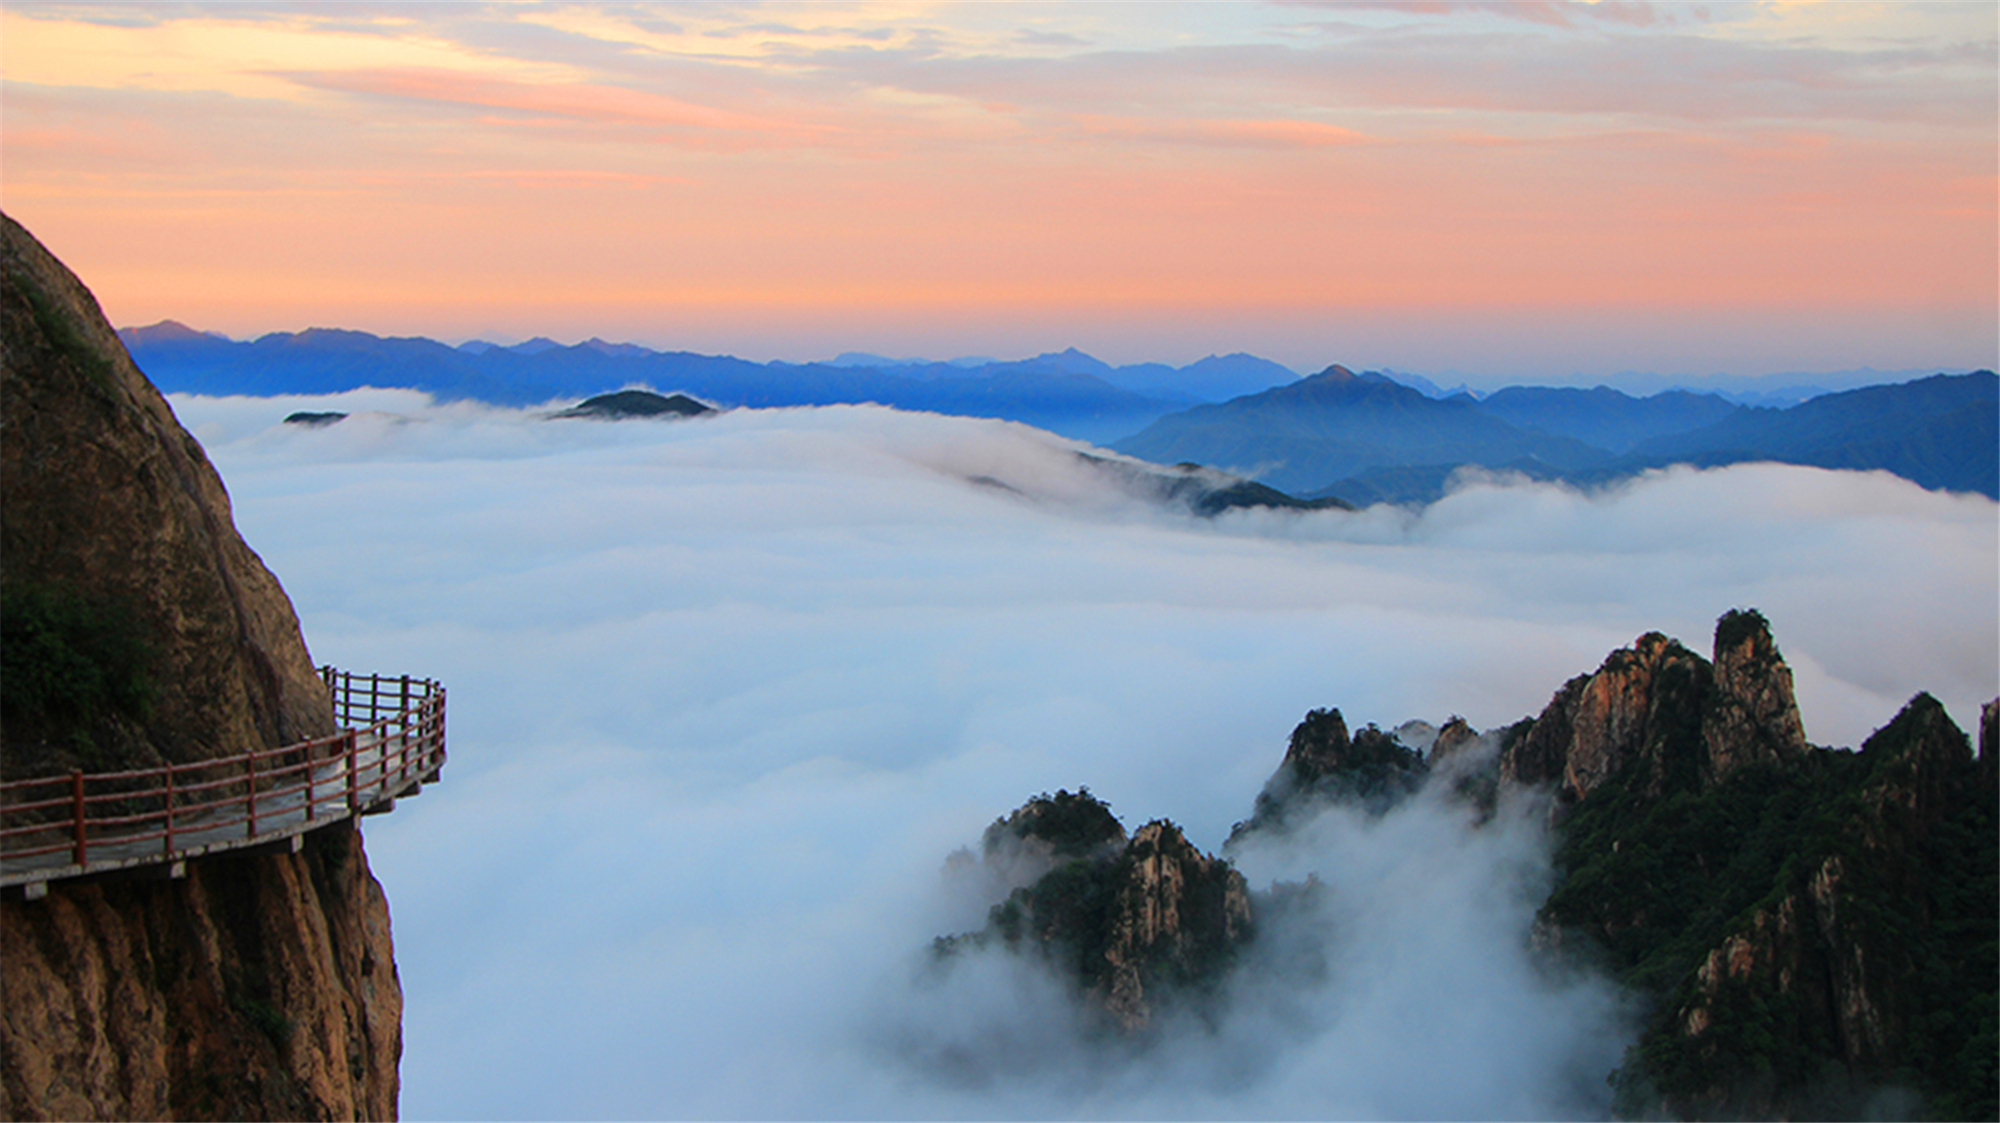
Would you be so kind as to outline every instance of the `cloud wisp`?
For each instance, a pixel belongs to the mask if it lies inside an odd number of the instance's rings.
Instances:
[[[1417,514],[1247,512],[1205,522],[1131,498],[1077,459],[1077,445],[1019,425],[858,407],[744,412],[670,424],[558,421],[387,390],[314,399],[173,399],[231,487],[239,526],[287,585],[320,662],[441,677],[451,690],[452,761],[442,786],[367,826],[371,858],[391,897],[406,1005],[403,1110],[413,1117],[1292,1115],[1560,1115],[1591,1111],[1617,1042],[1617,998],[1584,982],[1540,978],[1520,947],[1545,856],[1528,819],[1475,835],[1444,806],[1421,804],[1381,821],[1323,818],[1300,851],[1243,854],[1253,886],[1315,870],[1335,889],[1336,910],[1303,930],[1329,953],[1329,981],[1288,1006],[1247,991],[1223,1026],[1170,1034],[1155,1053],[1077,1068],[1032,1051],[1063,1040],[1062,1004],[1031,970],[997,959],[927,991],[910,980],[930,937],[977,925],[979,911],[940,881],[943,858],[1034,792],[1087,784],[1128,822],[1171,817],[1208,850],[1244,815],[1306,709],[1337,704],[1356,724],[1463,714],[1483,729],[1538,711],[1561,683],[1651,628],[1704,648],[1715,616],[1735,605],[1764,609],[1797,675],[1810,738],[1855,745],[1918,688],[1938,693],[1962,724],[1996,688],[1996,506],[1877,477],[1768,466],[1655,474],[1601,495],[1488,481]],[[308,407],[351,414],[321,430],[277,424]],[[950,1072],[924,1057],[950,1045],[977,1062]]]

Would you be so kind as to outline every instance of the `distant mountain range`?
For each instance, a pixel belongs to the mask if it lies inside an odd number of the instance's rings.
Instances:
[[[165,391],[221,395],[326,394],[368,386],[415,388],[445,400],[472,399],[516,407],[584,397],[633,385],[686,393],[718,405],[764,407],[872,402],[903,409],[1016,420],[1071,437],[1101,442],[1133,432],[1157,417],[1192,403],[1250,394],[1297,378],[1295,371],[1250,355],[1213,356],[1179,369],[1159,363],[1114,367],[1074,349],[1019,361],[924,362],[851,354],[831,363],[756,363],[732,357],[656,351],[638,345],[593,339],[571,346],[540,338],[510,346],[474,342],[456,347],[425,338],[384,338],[361,332],[318,328],[239,341],[167,321],[119,333],[141,369]]]
[[[1673,391],[1637,399],[1611,389],[1509,387],[1481,401],[1464,394],[1437,399],[1375,373],[1358,374],[1338,365],[1292,384],[1162,417],[1112,448],[1146,460],[1208,464],[1308,498],[1338,498],[1354,504],[1427,502],[1442,495],[1453,475],[1468,466],[1518,473],[1537,479],[1595,485],[1675,463],[1715,466],[1748,461],[1772,461],[1842,469],[1884,469],[1933,489],[1979,492],[1994,498],[2000,490],[2000,393],[1991,370],[1827,394],[1785,409],[1738,406],[1715,395]]]
[[[541,338],[510,346],[475,341],[455,347],[426,338],[385,338],[351,330],[315,329],[239,341],[167,321],[119,332],[138,364],[164,391],[222,395],[328,394],[369,386],[414,388],[444,400],[473,399],[511,407],[569,401],[637,385],[687,394],[719,406],[777,407],[871,402],[902,409],[1014,420],[1161,464],[1204,464],[1308,501],[1426,503],[1443,495],[1454,476],[1468,466],[1588,486],[1678,462],[1709,466],[1759,460],[1896,473],[1927,488],[2000,493],[2000,401],[1991,370],[1823,394],[1780,410],[1676,388],[1639,398],[1604,386],[1591,389],[1512,386],[1482,397],[1442,389],[1417,375],[1353,372],[1338,364],[1303,380],[1279,364],[1247,354],[1212,356],[1179,368],[1157,363],[1113,366],[1073,348],[1022,360],[959,359],[943,362],[849,352],[828,363],[762,363],[592,339],[572,346]]]

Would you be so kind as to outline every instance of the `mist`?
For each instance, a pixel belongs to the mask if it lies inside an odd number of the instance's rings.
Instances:
[[[1462,716],[1485,729],[1537,712],[1562,683],[1652,629],[1706,652],[1714,619],[1732,606],[1761,608],[1794,671],[1809,739],[1856,746],[1919,689],[1935,693],[1964,727],[2000,688],[2000,520],[1990,499],[1927,493],[1896,477],[1770,465],[1656,472],[1599,494],[1496,478],[1473,479],[1425,512],[1247,512],[1205,521],[1130,494],[1073,454],[1084,446],[1015,424],[856,407],[732,412],[679,423],[561,421],[392,390],[327,397],[172,400],[226,478],[242,533],[285,583],[318,662],[442,679],[450,691],[451,760],[441,785],[365,825],[371,862],[390,896],[405,1004],[402,1113],[415,1117],[1159,1116],[1550,1117],[1602,1112],[1623,1039],[1624,999],[1586,974],[1550,975],[1525,949],[1548,851],[1532,807],[1475,830],[1461,810],[1429,796],[1376,821],[1330,811],[1287,846],[1237,856],[1254,889],[1315,874],[1332,902],[1267,943],[1325,964],[1312,981],[1276,961],[1239,972],[1218,1022],[1167,1026],[1144,1049],[1090,1042],[1062,988],[1033,964],[998,954],[927,970],[930,938],[979,925],[984,906],[944,878],[945,857],[1034,793],[1087,784],[1132,826],[1169,817],[1211,851],[1243,817],[1307,709],[1338,705],[1353,724]],[[322,430],[278,424],[300,408],[351,414]]]

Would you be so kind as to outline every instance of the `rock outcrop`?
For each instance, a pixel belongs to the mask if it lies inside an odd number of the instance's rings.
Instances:
[[[1921,694],[1856,753],[1807,747],[1787,670],[1761,614],[1730,612],[1717,624],[1713,664],[1656,632],[1611,655],[1597,672],[1566,683],[1539,717],[1512,730],[1499,760],[1500,783],[1550,788],[1558,830],[1557,881],[1541,913],[1542,943],[1555,948],[1588,945],[1622,982],[1653,1000],[1656,1012],[1619,1076],[1622,1110],[1690,1117],[1839,1117],[1880,1110],[1989,1118],[1994,1110],[1996,880],[1995,789],[1986,766],[1936,700]]]
[[[1043,863],[1044,870],[993,906],[984,930],[938,941],[941,956],[993,943],[1045,957],[1121,1032],[1134,1033],[1147,1029],[1166,1005],[1182,1001],[1199,1003],[1253,933],[1247,883],[1229,863],[1202,853],[1169,821],[1153,821],[1127,837],[1107,807],[1087,794],[1039,796],[989,829],[983,843],[985,862],[1002,862],[1008,879],[1018,878],[1024,860]]]
[[[401,1001],[384,895],[368,869],[359,832],[350,824],[313,831],[300,854],[228,853],[188,863],[185,880],[96,879],[58,884],[41,901],[0,903],[0,949],[4,949],[4,1014],[0,1014],[0,1116],[10,1119],[395,1119],[397,1112]]]
[[[0,701],[0,768],[9,778],[82,768],[93,772],[225,756],[333,732],[333,711],[280,585],[236,532],[222,481],[158,392],[134,366],[86,288],[17,224],[0,215],[0,552],[4,552]],[[243,851],[189,861],[182,881],[106,876],[55,882],[42,900],[0,900],[0,1118],[392,1118],[396,1115],[401,1004],[385,902],[352,822],[311,833],[299,853]]]
[[[99,770],[181,762],[333,733],[332,708],[305,649],[295,614],[277,581],[236,532],[222,480],[158,391],[140,374],[85,287],[19,225],[0,215],[0,539],[6,599],[5,775],[12,777],[83,767]],[[123,704],[78,695],[79,685],[107,646],[127,654],[107,675],[130,688]],[[46,675],[34,660],[41,652],[64,660]]]
[[[1102,993],[1106,1008],[1128,1030],[1148,1024],[1164,990],[1199,988],[1216,978],[1251,932],[1251,915],[1247,886],[1241,874],[1221,860],[1199,852],[1174,824],[1161,820],[1142,826],[1114,866]]]
[[[1643,785],[1650,796],[1716,783],[1746,765],[1798,759],[1806,748],[1789,672],[1761,613],[1751,610],[1728,612],[1716,625],[1713,664],[1660,633],[1643,634],[1631,647],[1613,652],[1595,673],[1569,680],[1532,724],[1505,746],[1500,761],[1500,780],[1516,785],[1553,787],[1559,814],[1586,797],[1613,775],[1636,763],[1644,773]]]
[[[1685,1117],[1842,1117],[1872,1110],[1919,1111],[1932,1118],[1987,1118],[1994,1112],[1995,921],[1994,792],[1976,784],[1977,765],[1965,736],[1932,698],[1921,694],[1855,754],[1813,751],[1789,764],[1753,766],[1672,810],[1617,803],[1579,809],[1560,860],[1568,869],[1544,913],[1597,935],[1634,983],[1645,983],[1662,1004],[1628,1068],[1625,1106],[1635,1112],[1663,1109]],[[1663,873],[1657,865],[1663,852],[1688,864]],[[1604,851],[1606,829],[1621,836]]]
[[[1763,616],[1753,610],[1727,613],[1716,626],[1712,662],[1653,632],[1559,689],[1539,716],[1481,735],[1461,719],[1350,733],[1340,710],[1312,710],[1294,731],[1286,755],[1224,851],[1254,835],[1276,846],[1299,845],[1298,826],[1330,806],[1381,816],[1415,795],[1466,804],[1468,830],[1485,829],[1502,798],[1550,797],[1555,878],[1536,920],[1532,944],[1554,960],[1578,956],[1638,996],[1639,1038],[1614,1076],[1619,1114],[1643,1118],[1996,1118],[2000,1022],[2000,698],[1982,708],[1978,754],[1938,702],[1920,694],[1856,752],[1808,746],[1786,667]],[[1309,981],[1326,968],[1313,947],[1245,946],[1319,924],[1329,890],[1315,881],[1248,892],[1233,869],[1196,851],[1170,823],[1151,823],[1127,840],[1103,806],[1063,794],[1034,801],[987,832],[987,853],[1035,856],[981,933],[939,942],[948,951],[966,941],[1035,950],[1056,962],[1119,1028],[1143,1031],[1167,995],[1203,995],[1242,963]]]
[[[1251,819],[1235,825],[1229,840],[1232,845],[1255,831],[1286,831],[1298,816],[1328,802],[1356,802],[1379,814],[1419,789],[1430,772],[1426,758],[1372,724],[1351,736],[1339,709],[1310,711],[1292,733],[1284,760],[1256,798]]]
[[[1461,716],[1453,715],[1439,730],[1426,761],[1434,768],[1475,749],[1480,740],[1479,733]]]
[[[1797,760],[1807,748],[1790,672],[1772,638],[1767,621],[1755,610],[1730,612],[1717,622],[1713,647],[1713,697],[1703,716],[1702,736],[1706,754],[1705,780],[1713,784],[1745,765]]]

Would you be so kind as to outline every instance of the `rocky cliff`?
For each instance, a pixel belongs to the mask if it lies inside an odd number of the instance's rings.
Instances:
[[[1621,1115],[1694,1118],[1996,1117],[1996,1057],[2000,1057],[2000,699],[1983,708],[1978,754],[1936,700],[1920,694],[1856,752],[1808,746],[1783,656],[1761,614],[1739,610],[1717,622],[1710,660],[1652,632],[1559,689],[1539,715],[1483,735],[1460,719],[1351,734],[1339,710],[1309,712],[1231,846],[1255,836],[1289,846],[1299,824],[1331,804],[1379,817],[1420,793],[1472,805],[1471,830],[1485,829],[1500,798],[1547,798],[1555,856],[1551,889],[1537,916],[1534,942],[1554,968],[1604,971],[1636,997],[1643,1025],[1613,1082]],[[1036,949],[1073,973],[1082,991],[1128,1031],[1147,1026],[1149,995],[1203,993],[1250,956],[1241,955],[1293,900],[1326,894],[1316,883],[1249,892],[1233,869],[1194,850],[1170,824],[1151,824],[1128,840],[1105,809],[1088,831],[1044,798],[990,829],[987,852],[1036,853],[982,933],[960,939]],[[1068,852],[1032,840],[1040,823],[1070,822]]]
[[[189,862],[185,881],[93,880],[57,884],[41,901],[0,903],[4,1020],[0,1020],[0,1114],[10,1119],[394,1119],[397,1112],[401,995],[393,960],[386,899],[368,870],[360,834],[351,825],[314,831],[299,855],[237,852]]]
[[[0,628],[0,771],[10,778],[80,768],[97,771],[234,754],[332,732],[335,720],[283,589],[236,532],[222,481],[156,389],[137,371],[86,288],[13,220],[0,216]],[[393,1118],[396,1109],[401,1007],[385,901],[352,824],[314,832],[300,853],[241,853],[189,862],[184,881],[91,878],[54,884],[43,900],[0,900],[0,1114],[8,1118]]]
[[[252,745],[274,746],[334,731],[332,710],[307,654],[292,607],[276,580],[236,532],[222,480],[160,394],[135,367],[86,288],[19,225],[0,215],[0,490],[0,557],[5,557],[6,768],[10,776],[87,766],[135,766],[234,753]]]
[[[1251,907],[1245,879],[1224,861],[1199,852],[1170,821],[1152,821],[1128,837],[1108,808],[1086,792],[1040,796],[987,830],[981,859],[1011,880],[1025,880],[993,908],[983,931],[939,940],[936,951],[947,956],[966,948],[994,944],[1040,956],[1055,964],[1121,1032],[1145,1030],[1167,1004],[1199,1004],[1205,990],[1222,976],[1238,948],[1251,937]]]
[[[1351,736],[1339,709],[1310,711],[1292,733],[1284,760],[1254,801],[1252,818],[1235,826],[1229,840],[1235,842],[1257,831],[1282,831],[1290,827],[1295,814],[1328,802],[1358,803],[1379,812],[1409,796],[1421,787],[1429,775],[1429,764],[1422,755],[1371,724]],[[1449,740],[1452,749],[1459,748],[1470,732],[1460,719],[1437,734],[1436,741]]]
[[[1684,1117],[1843,1117],[1882,1112],[1938,1118],[1992,1118],[1995,1112],[1996,900],[1995,791],[1964,735],[1930,696],[1920,695],[1856,752],[1808,749],[1794,759],[1750,764],[1725,778],[1659,796],[1645,791],[1643,768],[1617,775],[1577,806],[1564,826],[1557,861],[1560,878],[1541,915],[1552,934],[1601,953],[1620,979],[1652,1000],[1652,1015],[1620,1078],[1621,1105],[1634,1114],[1664,1110]]]
[[[1856,753],[1807,747],[1784,661],[1760,614],[1734,611],[1717,623],[1712,664],[1656,633],[1611,656],[1595,674],[1570,681],[1537,718],[1513,731],[1499,761],[1502,782],[1553,786],[1559,820],[1556,885],[1541,913],[1545,940],[1604,958],[1619,979],[1651,1000],[1653,1013],[1620,1078],[1621,1107],[1635,1114],[1663,1111],[1685,1117],[1828,1117],[1887,1111],[1943,1118],[1990,1118],[1995,1112],[1996,908],[1995,788],[1989,768],[1934,699],[1920,694]]]

